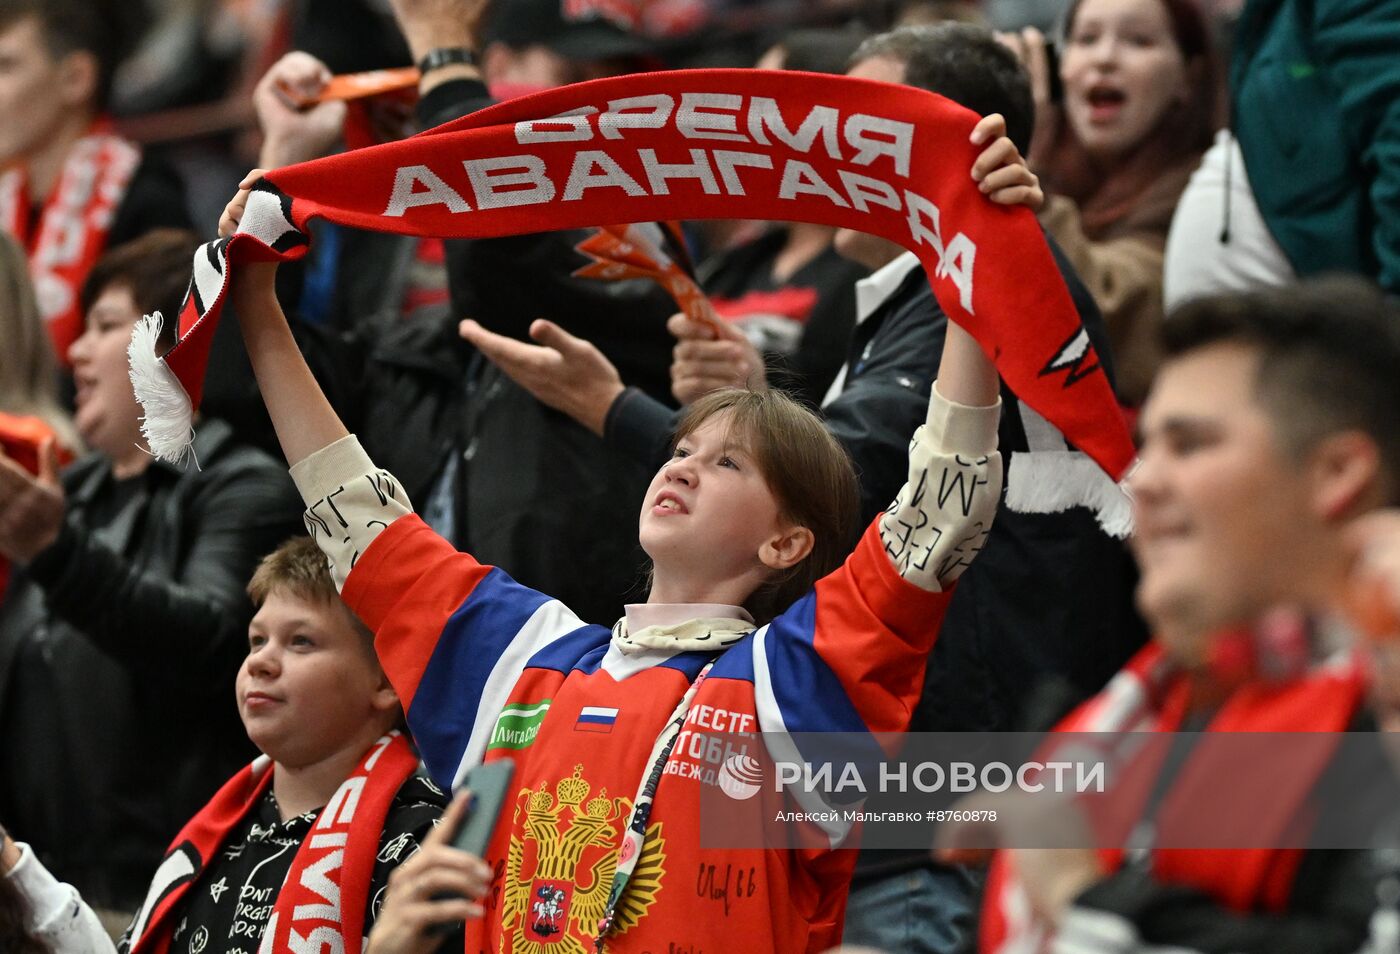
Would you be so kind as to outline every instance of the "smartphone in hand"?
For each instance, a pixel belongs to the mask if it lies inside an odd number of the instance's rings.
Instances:
[[[493,833],[499,814],[506,800],[508,789],[514,770],[514,762],[508,758],[503,758],[476,767],[467,773],[461,785],[473,794],[466,820],[452,840],[453,847],[483,858]]]
[[[510,782],[514,772],[514,762],[507,757],[469,770],[458,790],[469,790],[472,795],[466,819],[451,840],[451,846],[483,859],[501,811],[505,803]],[[428,929],[430,933],[439,937],[451,934],[462,922],[445,922]],[[452,895],[438,894],[432,900],[444,900]]]

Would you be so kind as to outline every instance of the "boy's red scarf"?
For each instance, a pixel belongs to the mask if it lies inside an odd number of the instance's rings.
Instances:
[[[405,737],[396,731],[379,739],[368,751],[358,767],[336,791],[298,849],[277,900],[259,949],[260,953],[322,948],[323,944],[350,954],[361,951],[367,896],[384,822],[393,799],[418,762]],[[231,779],[180,832],[159,868],[131,931],[131,954],[166,954],[182,902],[233,831],[262,798],[272,778],[271,761],[264,755]]]
[[[578,84],[504,102],[410,138],[273,171],[252,196],[238,234],[197,252],[191,291],[179,318],[179,341],[162,362],[152,362],[153,321],[132,340],[133,376],[146,411],[147,438],[157,456],[183,455],[228,274],[242,260],[293,260],[306,254],[308,220],[319,217],[353,228],[451,238],[488,237],[618,223],[710,218],[805,221],[852,228],[886,237],[918,254],[943,310],[978,339],[1012,389],[1115,478],[1121,477],[1135,453],[1112,393],[1032,212],[989,203],[969,175],[980,148],[967,141],[978,116],[942,97],[910,87],[827,75],[749,70],[696,70],[633,75]]]
[[[1347,730],[1363,700],[1363,678],[1356,665],[1323,668],[1278,684],[1255,679],[1232,694],[1209,725],[1209,732],[1336,733]],[[1195,886],[1234,911],[1282,911],[1287,905],[1302,852],[1293,848],[1183,849],[1163,848],[1152,850],[1152,874],[1162,882]],[[1144,733],[1176,731],[1185,716],[1190,688],[1184,675],[1172,666],[1155,641],[1143,649],[1103,690],[1057,726],[1056,732]],[[985,891],[979,938],[981,954],[1035,954],[1051,950],[1052,932],[1032,915],[1008,853],[999,852],[993,862]],[[1300,746],[1279,778],[1259,780],[1267,791],[1257,804],[1256,833],[1284,837],[1333,753],[1332,736],[1318,736],[1314,744]],[[1188,764],[1160,805],[1155,824],[1159,832],[1200,831],[1201,807],[1217,801],[1219,774],[1207,764]],[[1143,784],[1132,784],[1133,795],[1114,807],[1121,817],[1092,820],[1101,835],[1107,826],[1124,832],[1141,817],[1141,808],[1151,786],[1152,774],[1135,773]],[[1100,850],[1101,870],[1116,871],[1125,862],[1122,849]]]
[[[83,320],[79,299],[84,280],[106,246],[111,224],[142,155],[138,146],[107,131],[105,124],[99,124],[92,132],[74,144],[35,224],[24,169],[15,167],[0,175],[0,226],[26,249],[40,310],[46,320],[55,352],[61,362],[68,365],[67,350],[81,333]]]

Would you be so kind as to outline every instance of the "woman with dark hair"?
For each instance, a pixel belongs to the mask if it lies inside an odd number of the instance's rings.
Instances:
[[[1164,243],[1175,207],[1217,124],[1217,72],[1206,24],[1191,0],[1074,0],[1066,14],[1058,73],[1063,89],[1063,103],[1052,103],[1044,42],[1035,30],[1004,39],[1027,63],[1036,93],[1037,123],[1030,156],[1048,192],[1040,220],[1063,248],[1098,302],[1109,328],[1121,399],[1134,406],[1143,399],[1157,362],[1155,328],[1162,318],[1162,275]]]

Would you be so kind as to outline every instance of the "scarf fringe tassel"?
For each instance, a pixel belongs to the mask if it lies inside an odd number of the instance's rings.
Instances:
[[[189,455],[194,436],[192,402],[178,379],[162,358],[156,357],[156,349],[163,322],[162,314],[155,312],[140,319],[134,327],[128,353],[131,380],[136,398],[144,412],[140,427],[153,457],[178,464]]]
[[[1012,453],[1007,476],[1007,506],[1016,512],[1046,514],[1063,512],[1074,507],[1085,507],[1094,512],[1103,531],[1118,540],[1127,537],[1133,528],[1131,499],[1121,484],[1114,481],[1091,459],[1082,453],[1067,450]]]

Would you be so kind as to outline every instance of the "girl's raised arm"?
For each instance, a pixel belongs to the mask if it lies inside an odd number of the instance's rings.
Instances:
[[[315,452],[349,435],[347,430],[331,406],[303,358],[275,294],[276,263],[243,263],[231,273],[230,301],[239,320],[250,362],[288,465],[293,467]],[[238,193],[226,208],[220,222],[220,236],[232,235],[244,215],[253,184],[263,175],[263,170],[252,170],[240,185]]]

